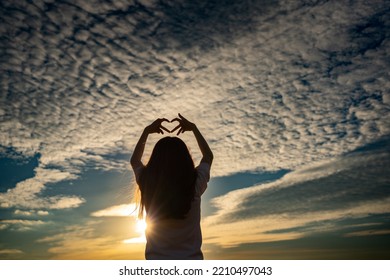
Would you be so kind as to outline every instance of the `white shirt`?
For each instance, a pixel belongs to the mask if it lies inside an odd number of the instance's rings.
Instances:
[[[202,238],[200,224],[201,212],[200,214],[201,196],[207,188],[207,183],[210,177],[210,165],[202,161],[197,168],[197,178],[195,184],[195,197],[191,204],[191,208],[188,213],[185,219],[168,219],[160,221],[156,224],[151,224],[151,223],[146,216],[146,220],[148,224],[146,232],[146,236],[147,242],[145,252],[146,259],[162,260],[167,259],[203,259],[203,254],[201,250]],[[137,168],[134,170],[137,180],[143,168]]]

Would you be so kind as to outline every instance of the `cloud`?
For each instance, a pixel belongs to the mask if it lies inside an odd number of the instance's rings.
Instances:
[[[387,144],[369,151],[360,151],[335,159],[299,169],[288,174],[274,182],[233,191],[225,195],[213,199],[212,201],[217,210],[214,214],[206,218],[203,223],[205,243],[214,243],[224,247],[237,246],[244,243],[264,242],[286,240],[301,238],[319,232],[345,230],[342,222],[348,220],[352,221],[377,215],[388,215],[390,211],[390,194],[388,190],[390,179],[386,174],[390,164]],[[374,229],[370,230],[358,231],[362,234],[370,232],[380,234],[381,230]],[[348,236],[356,236],[360,233],[352,231]],[[375,223],[368,223],[364,226],[370,227],[375,226]],[[245,231],[239,230],[245,227]]]
[[[17,210],[14,211],[14,215],[19,216],[34,216],[36,215],[41,216],[45,216],[49,215],[49,213],[48,211],[38,210],[39,211],[32,210],[26,211],[17,209]]]
[[[24,220],[17,219],[13,220],[0,220],[0,230],[4,230],[7,229],[15,231],[26,231],[33,230],[40,226],[48,224],[48,222],[46,222],[39,220]]]
[[[0,255],[5,254],[3,255],[18,254],[23,254],[23,251],[22,251],[18,249],[1,249],[0,251]]]
[[[51,164],[58,165],[73,173],[89,163],[100,168],[129,168],[125,161],[107,160],[104,155],[126,151],[130,152],[144,126],[159,116],[174,117],[178,111],[185,112],[189,119],[196,121],[215,152],[214,175],[220,175],[254,169],[294,169],[304,164],[336,156],[389,134],[389,93],[382,89],[388,88],[387,69],[388,18],[385,1],[344,3],[330,3],[298,1],[244,1],[239,4],[228,1],[202,1],[196,5],[189,1],[167,1],[108,4],[104,1],[93,3],[75,3],[57,2],[52,4],[35,5],[22,1],[4,4],[1,9],[3,23],[1,44],[6,53],[1,67],[4,72],[2,93],[10,92],[1,102],[2,111],[0,144],[28,154],[39,152],[42,156],[39,163],[42,168]],[[191,147],[195,157],[200,158],[197,146],[190,136],[183,136]]]
[[[45,243],[50,247],[48,250],[50,258],[57,259],[143,259],[144,253],[144,244],[126,244],[122,242],[122,238],[127,235],[128,238],[128,230],[114,234],[106,232],[102,233],[98,229],[101,223],[97,221],[89,221],[84,224],[74,225],[65,227],[61,233],[41,238],[36,241],[39,243]],[[81,250],[80,248],[85,248]]]
[[[233,247],[248,243],[262,243],[276,241],[290,240],[302,238],[317,233],[329,232],[339,230],[335,224],[337,221],[347,219],[355,219],[377,214],[388,214],[390,211],[389,207],[390,199],[378,200],[371,203],[362,203],[358,204],[354,207],[334,210],[322,211],[312,211],[305,214],[290,214],[288,213],[276,215],[263,215],[240,220],[236,220],[228,223],[220,222],[215,217],[207,218],[204,223],[204,244],[217,244],[223,247]],[[245,228],[245,231],[239,230]],[[348,234],[345,236],[353,236]]]
[[[91,213],[91,216],[96,217],[131,217],[129,216],[137,217],[138,213],[136,204],[134,203],[129,203],[131,204],[127,204],[115,205],[111,207]]]
[[[25,216],[30,216],[32,215],[31,211],[27,211],[15,210],[14,214],[16,215]]]
[[[146,236],[144,235],[139,236],[141,237],[137,237],[129,239],[124,240],[123,243],[128,244],[145,244],[146,242]]]
[[[77,178],[77,176],[68,172],[66,172],[54,169],[46,169],[38,167],[35,170],[35,176],[18,183],[15,188],[11,189],[4,193],[0,193],[0,207],[7,208],[17,207],[26,209],[61,209],[78,207],[78,206],[86,201],[82,198],[77,196],[61,196],[61,195],[46,197],[40,197],[39,195],[45,188],[45,184],[54,183],[65,180],[72,180]],[[36,212],[40,215],[45,214],[45,210]],[[15,212],[15,214],[25,214],[28,212]]]
[[[135,222],[135,226],[134,230],[138,235],[138,236],[126,239],[122,241],[125,244],[145,244],[146,240],[145,231],[147,226],[145,220],[138,220],[138,208],[135,202],[129,204],[125,204],[115,205],[102,210],[91,213],[91,216],[96,217],[132,217]]]
[[[360,231],[348,233],[344,236],[351,237],[370,236],[375,235],[388,235],[390,234],[390,230],[363,230],[365,231]]]

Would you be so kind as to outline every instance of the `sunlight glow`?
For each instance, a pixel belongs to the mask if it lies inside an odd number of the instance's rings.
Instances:
[[[146,243],[146,239],[145,235],[143,235],[141,236],[129,239],[123,241],[123,243],[129,244],[140,243]]]
[[[123,243],[129,244],[140,243],[146,243],[146,238],[145,233],[147,226],[145,219],[137,219],[136,224],[135,223],[136,232],[140,233],[140,236],[138,237],[128,239],[123,241]]]
[[[140,233],[145,233],[146,227],[147,229],[147,224],[145,220],[143,219],[138,219],[136,223],[136,231]]]

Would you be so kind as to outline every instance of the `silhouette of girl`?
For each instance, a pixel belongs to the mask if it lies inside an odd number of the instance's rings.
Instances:
[[[141,193],[140,209],[140,216],[145,208],[147,225],[146,238],[147,242],[145,252],[146,259],[204,259],[201,249],[202,239],[200,224],[200,212],[201,196],[206,190],[210,175],[210,170],[213,159],[212,151],[194,123],[192,123],[179,114],[179,118],[175,118],[171,122],[176,121],[180,123],[171,132],[162,125],[164,121],[169,122],[169,120],[162,118],[156,120],[150,125],[145,128],[136,146],[130,161]],[[176,137],[164,137],[156,143],[146,167],[141,161],[148,135],[154,133],[173,132],[178,130],[178,135],[187,131],[192,131],[196,139],[203,157],[196,168],[186,145],[182,140]]]

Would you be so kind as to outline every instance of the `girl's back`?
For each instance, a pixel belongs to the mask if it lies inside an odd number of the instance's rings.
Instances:
[[[203,259],[203,255],[201,250],[202,240],[200,221],[201,196],[206,189],[209,180],[212,157],[211,151],[195,125],[189,122],[180,115],[181,119],[176,119],[181,124],[175,129],[180,128],[179,133],[189,130],[193,131],[203,155],[200,165],[195,169],[187,148],[184,143],[178,138],[165,137],[156,144],[148,163],[145,167],[141,161],[145,142],[149,133],[158,132],[162,133],[162,129],[167,131],[160,123],[166,119],[159,119],[145,129],[134,151],[131,162],[141,193],[141,204],[140,211],[146,210],[146,218],[147,224],[146,237],[147,241],[145,253],[146,259]],[[180,145],[175,147],[172,143]]]
[[[146,259],[203,259],[203,255],[201,249],[202,241],[202,237],[200,224],[201,214],[200,210],[201,206],[201,196],[206,189],[210,175],[210,165],[206,163],[201,163],[197,168],[197,176],[195,184],[195,194],[189,210],[184,219],[167,218],[161,219],[156,219],[150,218],[147,214],[147,224],[146,237],[147,241],[145,253]],[[136,174],[138,177],[137,173],[143,171],[140,168]]]

